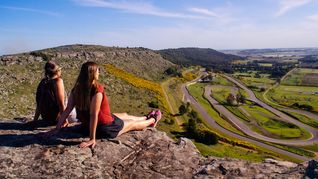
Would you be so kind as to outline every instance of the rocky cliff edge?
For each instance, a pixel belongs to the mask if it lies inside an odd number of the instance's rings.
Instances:
[[[152,128],[147,129],[143,131],[130,132],[121,136],[114,140],[98,139],[97,146],[93,149],[88,148],[84,149],[78,148],[78,144],[85,138],[76,132],[78,126],[74,125],[61,131],[58,135],[48,140],[42,138],[38,134],[49,129],[46,127],[40,127],[36,129],[32,129],[19,122],[11,121],[0,121],[0,178],[114,178],[303,178],[301,177],[313,178],[318,177],[318,161],[312,161],[299,164],[268,159],[261,163],[255,163],[234,159],[210,157],[208,158],[202,157],[194,145],[189,139],[181,138],[177,143],[171,139],[164,133]]]

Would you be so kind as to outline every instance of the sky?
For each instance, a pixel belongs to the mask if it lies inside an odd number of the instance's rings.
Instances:
[[[0,0],[0,55],[17,53],[71,44],[89,44],[126,47],[143,47],[156,50],[169,48],[192,47],[210,48],[218,50],[233,49],[285,48],[318,47],[318,0]]]

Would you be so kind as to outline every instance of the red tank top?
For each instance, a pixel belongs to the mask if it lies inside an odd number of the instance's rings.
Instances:
[[[98,122],[101,124],[105,124],[107,125],[112,123],[114,119],[113,118],[111,113],[110,110],[108,99],[105,93],[104,88],[102,85],[98,84],[97,87],[97,92],[98,92],[102,93],[103,97],[100,109],[98,116]]]
[[[112,123],[114,119],[113,118],[111,113],[110,110],[108,99],[105,93],[104,88],[102,85],[98,84],[97,86],[96,93],[91,96],[92,98],[95,94],[100,93],[102,93],[102,100],[99,113],[98,116],[98,125],[104,124],[102,125],[108,125]],[[89,126],[90,116],[90,112],[85,110],[80,110],[76,109],[77,114],[77,118],[81,121],[84,126]]]

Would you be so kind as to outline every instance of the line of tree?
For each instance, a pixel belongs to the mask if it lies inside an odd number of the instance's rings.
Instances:
[[[195,139],[195,141],[208,145],[213,145],[218,143],[218,136],[214,133],[211,131],[203,129],[202,130],[199,126],[202,122],[202,121],[198,116],[197,112],[196,112],[192,110],[188,114],[188,118],[189,116],[188,122],[186,125],[186,129],[188,133],[191,137]]]

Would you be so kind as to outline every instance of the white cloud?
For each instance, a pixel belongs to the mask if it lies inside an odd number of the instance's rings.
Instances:
[[[194,7],[187,9],[191,12],[197,13],[208,16],[220,18],[221,16],[214,12],[210,10],[202,8],[197,8]]]
[[[6,6],[0,6],[0,8],[5,9],[11,10],[20,11],[30,12],[43,14],[53,16],[57,16],[55,17],[61,16],[61,14],[56,12],[42,10],[29,8],[22,7]]]
[[[171,12],[165,11],[149,3],[145,2],[138,1],[138,2],[134,1],[134,2],[130,1],[120,0],[115,1],[113,0],[72,0],[76,3],[80,5],[91,7],[99,7],[116,9],[132,13],[150,15],[162,17],[182,18],[197,19],[204,19],[207,17],[195,15],[191,15],[180,13]]]
[[[195,27],[188,25],[180,25],[172,27],[151,27],[139,29],[129,29],[115,32],[117,33],[109,32],[104,33],[105,37],[100,39],[108,39],[108,44],[110,39],[112,44],[117,44],[121,46],[142,46],[154,49],[170,48],[189,47],[204,47],[218,49],[232,49],[255,48],[280,48],[303,47],[318,47],[318,37],[316,34],[318,27],[310,26],[305,26],[302,24],[294,24],[289,26],[271,27],[260,27],[250,24],[241,24],[223,29],[222,31],[212,28]],[[98,42],[102,43],[104,42],[100,41]]]
[[[294,9],[307,4],[313,1],[311,0],[281,0],[280,3],[280,9],[276,12],[275,17],[278,17],[283,15],[289,11],[293,10]]]
[[[309,20],[318,22],[318,14],[313,15],[309,16],[306,18]]]

